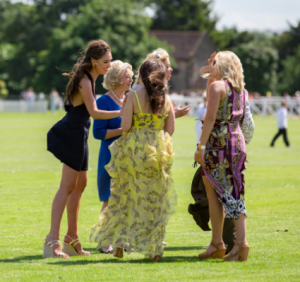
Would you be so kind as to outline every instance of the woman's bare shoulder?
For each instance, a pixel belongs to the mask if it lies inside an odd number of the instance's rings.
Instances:
[[[219,80],[217,81],[212,82],[209,88],[209,92],[213,93],[217,93],[222,94],[226,93],[226,87],[224,82]]]
[[[91,81],[86,77],[88,76],[84,75],[81,80],[79,86],[80,84],[80,87],[85,89],[89,89],[93,88],[91,86]]]

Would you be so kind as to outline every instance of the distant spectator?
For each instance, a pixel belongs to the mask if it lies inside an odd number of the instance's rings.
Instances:
[[[60,101],[59,93],[56,90],[56,88],[52,88],[50,94],[50,109],[52,114],[55,113],[55,112],[60,105],[61,102]]]
[[[299,101],[300,101],[300,91],[296,91],[294,96],[294,100],[295,99]]]
[[[260,98],[261,94],[260,96],[260,93],[256,92],[253,93],[253,98],[257,98],[256,99]]]
[[[294,96],[293,98],[297,106],[296,113],[296,114],[300,115],[300,91],[296,91]]]
[[[25,100],[29,102],[31,102],[35,101],[36,97],[35,96],[34,90],[31,86],[25,93]]]
[[[291,96],[286,92],[284,92],[283,96],[285,100],[289,101],[291,98]]]
[[[20,98],[21,100],[25,100],[25,92],[27,91],[22,90],[20,94]]]
[[[42,101],[45,100],[45,94],[43,92],[39,92],[38,97],[38,101]]]
[[[284,139],[284,141],[287,147],[290,145],[288,140],[287,131],[288,124],[287,123],[287,103],[284,99],[281,103],[281,106],[277,113],[277,125],[279,130],[278,132],[273,139],[271,143],[271,147],[273,147],[277,138],[282,134]]]

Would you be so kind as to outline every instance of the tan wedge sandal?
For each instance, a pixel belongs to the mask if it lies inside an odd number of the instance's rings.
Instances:
[[[215,258],[223,259],[224,255],[225,255],[226,249],[225,247],[221,249],[219,246],[224,244],[223,242],[217,243],[219,244],[214,244],[213,242],[209,243],[215,248],[216,248],[216,251],[211,254],[207,253],[207,251],[198,255],[199,260],[200,259],[204,259]]]
[[[52,251],[52,247],[55,245],[60,245],[60,240],[53,240],[49,242],[44,241],[43,254],[43,258],[69,258],[69,255],[63,252],[54,252]]]
[[[224,258],[225,261],[247,261],[248,256],[249,252],[249,246],[246,240],[243,241],[243,242],[239,244],[240,243],[235,243],[235,246],[238,246],[239,248],[237,252],[235,253],[229,252]]]
[[[80,244],[79,238],[73,240],[70,236],[66,235],[66,236],[72,241],[68,243],[64,241],[63,246],[63,251],[70,256],[89,256],[90,254],[90,252],[82,250],[78,252],[75,248],[75,247],[79,242]]]
[[[114,257],[123,258],[124,256],[124,250],[123,248],[115,247],[113,250],[113,255]]]

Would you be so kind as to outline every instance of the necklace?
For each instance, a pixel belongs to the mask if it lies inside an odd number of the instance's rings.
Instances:
[[[123,99],[125,98],[122,99],[118,98],[116,94],[111,90],[111,92],[116,99],[122,103],[123,103]]]

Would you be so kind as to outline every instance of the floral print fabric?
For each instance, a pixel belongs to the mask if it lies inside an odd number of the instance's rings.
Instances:
[[[245,121],[245,90],[241,93],[237,93],[228,82],[224,81],[226,88],[226,97],[220,103],[217,114],[216,121],[209,137],[206,147],[206,166],[204,170],[205,175],[213,185],[214,188],[220,201],[225,207],[226,217],[235,219],[239,218],[240,213],[247,215],[244,199],[245,185],[244,176],[246,153],[245,139],[240,125],[243,124],[245,132],[248,132],[248,140],[250,141],[253,135],[254,123],[248,120]],[[247,129],[247,124],[249,125]]]
[[[245,114],[243,118],[240,123],[241,129],[243,133],[245,139],[245,143],[248,144],[249,144],[252,139],[254,132],[255,126],[250,109],[250,105],[248,96],[248,92],[249,91],[245,90]]]
[[[167,224],[170,216],[175,211],[176,203],[176,195],[171,174],[171,168],[174,156],[174,152],[171,139],[168,133],[164,132],[163,128],[165,123],[166,115],[159,116],[141,113],[133,115],[133,124],[130,131],[122,134],[120,138],[110,145],[111,156],[111,160],[105,167],[111,177],[111,195],[109,199],[108,206],[99,217],[99,222],[93,228],[91,233],[90,240],[98,243],[98,248],[111,244],[114,247],[125,247],[127,252],[139,252],[144,253],[147,257],[152,258],[158,255],[162,256],[163,252],[162,242],[164,238]]]

